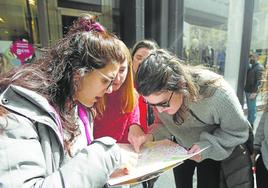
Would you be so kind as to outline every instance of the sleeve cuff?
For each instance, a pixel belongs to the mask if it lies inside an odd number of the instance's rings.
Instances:
[[[209,158],[210,149],[211,145],[210,142],[206,141],[202,141],[200,142],[194,143],[200,147],[200,149],[208,148],[206,149],[202,152],[201,151],[202,160]]]
[[[93,139],[92,144],[95,143],[99,142],[100,143],[104,144],[106,146],[111,146],[115,144],[116,142],[116,140],[111,137],[105,136],[107,137],[102,137],[94,140]]]

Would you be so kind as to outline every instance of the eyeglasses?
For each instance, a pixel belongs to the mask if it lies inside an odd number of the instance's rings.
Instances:
[[[170,102],[174,93],[174,92],[173,90],[169,98],[166,102],[162,102],[157,104],[154,104],[148,103],[152,106],[165,108],[170,107]]]
[[[107,85],[107,90],[113,85],[114,79],[112,79],[97,69],[92,67],[93,70],[97,70],[95,71],[104,78],[108,80],[109,82],[108,87]]]

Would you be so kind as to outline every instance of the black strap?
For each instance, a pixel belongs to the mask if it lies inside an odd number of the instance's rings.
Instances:
[[[155,119],[155,117],[153,111],[153,107],[149,104],[147,104],[147,125],[149,126],[153,124]]]

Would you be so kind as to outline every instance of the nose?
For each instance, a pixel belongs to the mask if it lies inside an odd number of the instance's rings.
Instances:
[[[120,83],[120,75],[118,73],[114,79],[113,83],[117,84]]]

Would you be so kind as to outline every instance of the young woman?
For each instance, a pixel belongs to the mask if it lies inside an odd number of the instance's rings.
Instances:
[[[154,50],[158,49],[159,47],[156,42],[155,42],[151,40],[141,40],[136,43],[133,47],[132,52],[133,69],[134,75],[135,75],[139,66],[146,57]],[[140,119],[140,123],[141,125],[144,129],[145,133],[148,133],[148,129],[150,125],[157,121],[155,117],[153,112],[153,108],[145,102],[143,97],[139,95],[139,99]],[[154,179],[149,180],[142,183],[143,184],[143,188],[153,188],[154,184],[157,179],[158,178],[154,178]]]
[[[139,145],[145,141],[146,137],[143,129],[146,129],[146,127],[140,127],[140,118],[138,102],[138,95],[135,90],[134,86],[132,66],[132,62],[129,50],[122,41],[120,46],[126,57],[124,62],[120,65],[119,72],[115,78],[113,84],[113,93],[105,95],[105,109],[100,117],[94,121],[94,137],[99,138],[104,136],[108,136],[112,137],[117,140],[118,143],[131,143],[136,151],[135,145]]]
[[[219,187],[220,177],[220,162],[230,156],[235,148],[241,149],[238,146],[246,141],[248,137],[249,124],[244,115],[243,111],[234,91],[221,76],[207,70],[195,67],[184,65],[174,56],[163,50],[157,50],[148,56],[139,67],[136,76],[136,84],[137,90],[145,99],[149,104],[157,108],[159,117],[162,123],[153,127],[151,138],[158,140],[164,138],[169,138],[173,135],[176,139],[177,143],[189,150],[189,153],[197,152],[206,147],[207,149],[179,166],[175,174],[176,186],[182,188],[187,187],[192,187],[192,177],[196,166],[197,168],[197,177],[198,187],[203,188],[215,188]],[[241,180],[246,177],[252,180],[250,163],[246,163],[248,171],[241,175]],[[252,187],[252,182],[243,181],[242,187]],[[238,166],[237,171],[245,169]],[[231,182],[237,185],[238,182]],[[244,155],[242,151],[239,155]]]
[[[134,73],[136,73],[138,68],[141,63],[150,53],[150,52],[159,48],[158,44],[155,42],[154,41],[145,39],[146,40],[141,40],[135,43],[132,49],[132,53],[131,54],[133,62],[133,69]]]
[[[133,47],[132,52],[133,70],[134,74],[135,75],[139,66],[144,59],[149,55],[151,51],[158,49],[159,47],[156,42],[155,42],[151,40],[140,40],[142,41],[138,41]],[[142,96],[139,97],[140,118],[140,122],[146,133],[147,131],[148,133],[147,127],[152,124],[155,118],[154,117],[152,108],[146,104]]]
[[[268,174],[268,105],[267,96],[266,97],[266,107],[262,116],[255,135],[254,144],[254,160],[257,154],[259,154],[259,156],[255,162],[256,166],[256,177],[257,187],[260,188],[264,188],[268,187],[268,180],[267,182]],[[266,69],[266,73],[264,79],[263,88],[263,92],[267,95],[268,87],[268,72]]]
[[[82,15],[73,25],[68,34],[51,48],[47,50],[43,57],[34,63],[26,65],[14,71],[9,72],[5,77],[0,77],[0,162],[0,185],[5,188],[24,187],[102,187],[106,182],[110,174],[119,167],[123,159],[119,148],[113,139],[109,137],[93,140],[92,130],[93,106],[104,94],[112,91],[112,85],[119,70],[119,66],[125,59],[119,44],[119,40],[107,32],[100,24],[95,21],[95,17],[90,15]]]

